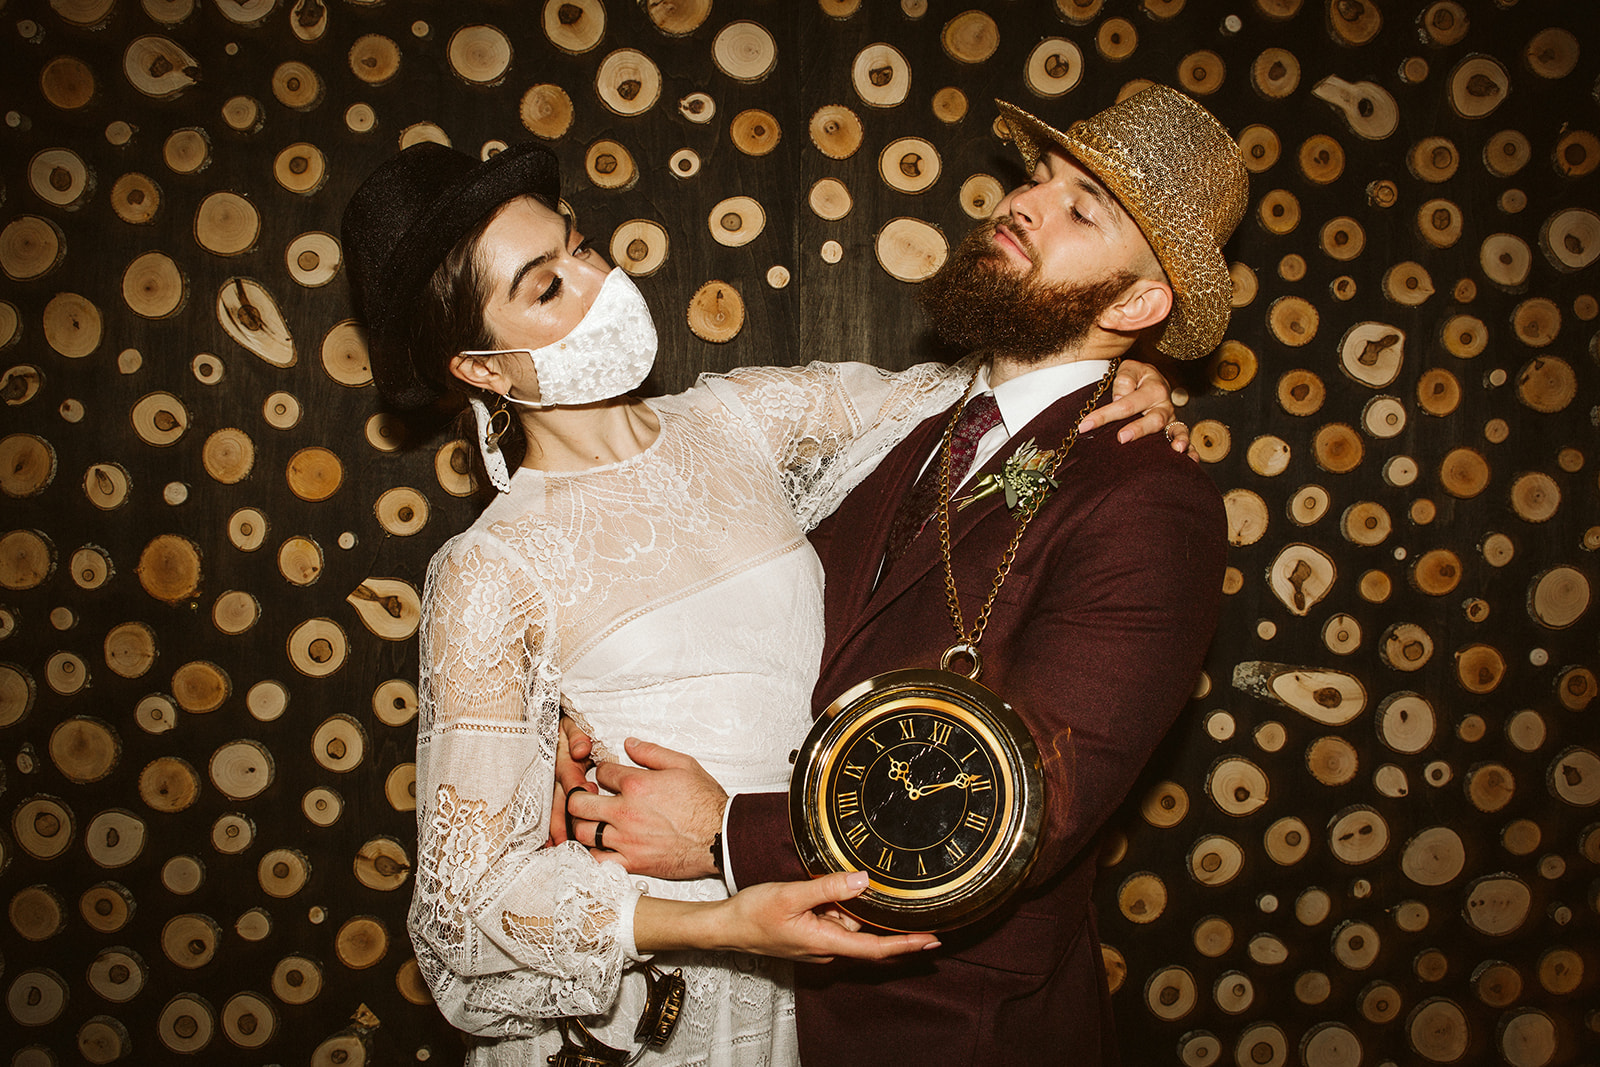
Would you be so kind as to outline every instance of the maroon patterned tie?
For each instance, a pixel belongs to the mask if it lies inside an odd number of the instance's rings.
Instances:
[[[937,507],[941,482],[941,459],[936,453],[911,489],[903,496],[892,525],[881,575],[885,576],[916,538]],[[1001,420],[998,406],[992,393],[984,392],[973,396],[962,410],[953,434],[951,449],[951,482],[952,492],[961,482],[971,466],[980,439]]]

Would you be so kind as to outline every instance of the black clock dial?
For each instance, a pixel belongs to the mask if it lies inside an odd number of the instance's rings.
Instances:
[[[872,877],[866,892],[840,906],[863,922],[899,930],[949,929],[971,922],[996,908],[1023,882],[1036,854],[1043,813],[1043,782],[1036,746],[1016,712],[970,678],[945,671],[906,669],[871,678],[841,695],[818,719],[798,753],[790,790],[791,825],[802,862],[815,875],[841,870],[866,870]]]
[[[996,789],[997,774],[990,748],[957,718],[934,710],[915,709],[883,718],[857,734],[843,750],[827,788],[843,849],[859,867],[870,870],[881,883],[912,888],[943,882],[981,860],[1000,827],[1004,788]]]

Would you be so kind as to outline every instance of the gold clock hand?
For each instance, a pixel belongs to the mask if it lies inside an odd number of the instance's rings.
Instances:
[[[899,781],[904,782],[908,798],[914,800],[919,799],[923,791],[911,782],[909,775],[909,761],[900,761],[890,757],[888,776],[891,781]]]

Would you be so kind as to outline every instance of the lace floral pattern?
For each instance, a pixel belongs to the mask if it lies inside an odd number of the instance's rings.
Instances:
[[[474,1051],[474,1063],[539,1064],[560,1045],[548,1019],[562,1015],[600,1016],[591,1029],[608,1044],[632,1048],[631,1032],[646,993],[632,936],[632,912],[640,893],[703,901],[726,897],[720,880],[669,883],[631,876],[574,845],[545,848],[558,715],[564,702],[612,753],[633,733],[693,754],[731,790],[783,788],[789,753],[806,729],[822,634],[820,567],[804,536],[917,422],[952,403],[967,382],[966,370],[930,365],[895,374],[860,365],[816,365],[708,376],[686,394],[653,402],[662,431],[650,448],[629,460],[571,475],[520,470],[472,528],[443,546],[430,567],[424,605],[417,770],[419,861],[410,921],[420,967],[446,1017],[488,1040]],[[662,953],[657,965],[683,968],[691,993],[678,1034],[648,1063],[737,1065],[793,1062],[792,1007],[783,964],[733,953]]]

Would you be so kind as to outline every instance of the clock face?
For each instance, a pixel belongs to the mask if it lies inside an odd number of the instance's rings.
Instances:
[[[791,815],[801,855],[813,873],[863,869],[872,875],[868,892],[842,906],[866,922],[897,929],[940,929],[971,921],[998,904],[1026,873],[1037,839],[1042,808],[1042,781],[1032,740],[1016,715],[990,692],[958,675],[940,671],[901,671],[875,678],[844,695],[821,717],[803,749],[791,787]]]

